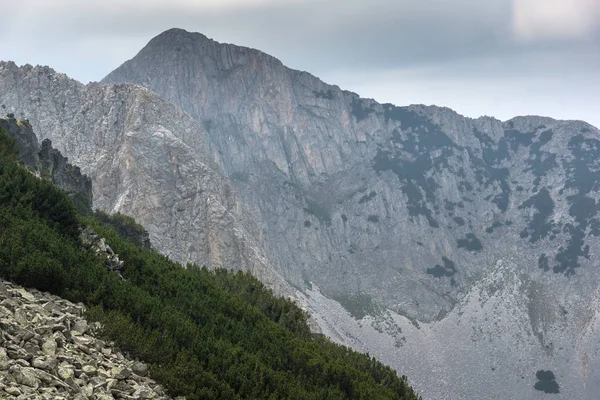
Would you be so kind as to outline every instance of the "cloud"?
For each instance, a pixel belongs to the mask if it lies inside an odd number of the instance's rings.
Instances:
[[[288,3],[303,0],[191,0],[171,0],[167,1],[161,0],[89,0],[85,1],[75,0],[55,0],[51,1],[43,0],[23,0],[20,6],[30,10],[77,13],[80,12],[99,12],[103,13],[110,12],[137,11],[149,12],[164,10],[175,10],[191,12],[206,11],[224,11],[234,9],[259,7],[271,4]]]
[[[363,69],[406,67],[500,54],[505,57],[518,57],[539,47],[552,48],[571,46],[541,34],[546,26],[543,8],[536,0],[389,0],[72,0],[23,0],[0,28],[1,57],[23,62],[42,62],[53,66],[83,81],[98,80],[124,61],[132,57],[153,37],[165,30],[175,27],[202,33],[216,40],[260,49],[280,59],[288,66],[321,75],[333,69],[345,68],[355,71]],[[542,0],[554,10],[563,3],[586,2],[588,11],[600,0]],[[545,11],[553,15],[558,11]]]
[[[178,27],[203,33],[221,42],[229,42],[260,49],[279,58],[292,67],[317,73],[338,64],[360,67],[389,66],[457,58],[495,51],[509,35],[510,0],[456,0],[452,3],[442,0],[332,0],[325,2],[321,0],[119,0],[86,1],[73,0],[23,0],[23,5],[7,21],[14,27],[8,34],[16,49],[26,41],[48,50],[76,49],[83,58],[98,51],[96,44],[105,42],[106,73],[119,64],[115,60],[126,48],[130,54],[120,61],[131,57],[154,36],[169,28]],[[100,76],[77,77],[84,80],[100,79]],[[32,27],[23,32],[22,26]]]
[[[525,42],[556,39],[584,39],[588,37],[600,28],[600,1],[596,0],[513,0],[512,21],[514,32],[518,39]]]
[[[280,59],[290,67],[308,71],[330,82],[380,100],[403,104],[419,102],[447,105],[473,116],[492,112],[503,118],[522,113],[550,114],[565,118],[584,118],[599,124],[594,91],[599,83],[600,60],[585,58],[600,53],[600,0],[403,0],[45,0],[20,0],[0,25],[0,57],[22,63],[48,65],[83,82],[100,79],[123,62],[132,57],[153,37],[170,28],[177,27],[204,34],[218,41],[257,48]],[[549,57],[537,57],[542,53],[549,53]]]

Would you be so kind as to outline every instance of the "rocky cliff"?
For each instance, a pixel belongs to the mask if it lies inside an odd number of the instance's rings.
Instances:
[[[586,123],[525,116],[504,122],[488,117],[470,120],[446,108],[381,104],[327,84],[306,73],[288,69],[274,58],[252,49],[217,43],[202,35],[174,29],[157,36],[139,54],[105,78],[105,86],[94,84],[85,87],[47,69],[0,64],[0,102],[15,112],[23,112],[90,175],[95,182],[94,202],[100,208],[132,214],[149,230],[153,243],[161,250],[181,260],[204,256],[215,259],[214,242],[196,233],[215,226],[202,207],[190,198],[218,198],[231,217],[229,224],[218,224],[255,244],[265,240],[267,251],[255,253],[271,267],[268,277],[279,274],[303,292],[296,294],[308,307],[324,331],[334,339],[370,353],[407,373],[427,399],[540,398],[548,386],[559,385],[558,398],[591,398],[599,392],[596,376],[600,376],[598,328],[600,267],[594,257],[600,249],[599,186],[600,132]],[[224,239],[231,263],[250,259],[243,250],[251,246]],[[190,197],[174,189],[181,182],[204,182],[183,187],[202,188]],[[230,178],[233,189],[218,174],[219,169]],[[249,225],[252,215],[240,210],[250,210],[260,224]],[[141,84],[161,96],[134,86],[122,83]],[[208,171],[214,171],[212,184],[205,184]],[[179,150],[164,154],[166,143]]]
[[[215,42],[199,34],[174,29],[157,36],[137,56],[107,76],[104,82],[132,82],[144,85],[185,110],[203,124],[213,153],[248,205],[263,218],[271,251],[289,280],[300,286],[306,281],[316,282],[325,293],[334,297],[364,293],[378,303],[422,320],[430,320],[452,308],[458,294],[473,282],[484,264],[493,264],[496,253],[507,250],[507,243],[496,240],[500,234],[524,250],[538,247],[547,240],[558,243],[550,251],[525,251],[534,258],[523,262],[537,267],[538,259],[547,260],[548,277],[572,276],[586,259],[585,238],[596,234],[595,195],[595,158],[598,153],[598,130],[584,123],[556,121],[539,117],[518,118],[504,123],[489,117],[472,120],[440,107],[382,105],[324,83],[308,74],[288,69],[277,60],[259,51]],[[585,205],[586,214],[578,219],[572,204]]]
[[[119,212],[132,216],[148,230],[153,247],[179,262],[252,271],[257,276],[280,293],[291,293],[291,288],[275,271],[264,253],[261,230],[237,198],[228,180],[219,173],[218,167],[204,149],[204,129],[184,112],[146,89],[136,85],[83,85],[47,67],[17,67],[13,62],[1,62],[0,67],[0,103],[18,116],[27,116],[31,124],[82,169],[93,181],[94,208],[111,213]]]

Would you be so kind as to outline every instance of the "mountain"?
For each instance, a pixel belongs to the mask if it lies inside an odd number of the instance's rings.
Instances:
[[[130,117],[125,121],[143,131],[145,140],[169,129],[190,154],[190,163],[199,158],[228,177],[240,211],[233,220],[257,220],[251,239],[264,239],[264,259],[272,276],[281,276],[296,289],[294,296],[305,305],[324,333],[336,340],[372,354],[411,377],[424,397],[439,399],[507,398],[538,399],[559,388],[553,398],[594,398],[599,392],[599,374],[600,273],[595,259],[600,231],[598,180],[600,131],[586,123],[530,116],[503,122],[490,117],[468,119],[446,108],[381,104],[327,84],[309,74],[289,69],[276,59],[256,50],[215,42],[202,35],[173,28],[156,37],[134,57],[98,83],[85,87],[49,70],[0,64],[0,102],[12,111],[25,113],[35,126],[42,126],[54,143],[72,159],[81,160],[94,182],[106,175],[105,169],[123,170],[124,161],[100,164],[87,158],[104,145],[96,136],[111,131],[110,111],[116,109]],[[196,242],[204,250],[207,243],[191,239],[202,224],[167,212],[156,226],[144,210],[152,200],[148,195],[133,202],[106,202],[94,191],[95,205],[106,210],[119,210],[137,217],[148,231],[156,248],[179,259],[187,258],[186,248]],[[173,209],[166,201],[174,195],[161,182],[170,165],[154,157],[137,157],[148,175],[139,185],[151,185],[149,192],[166,200],[152,209],[154,214]],[[90,95],[126,90],[147,95],[157,106],[142,112],[139,102],[120,103],[120,96]],[[96,108],[94,127],[86,119],[81,103]],[[96,189],[105,196],[126,192],[126,188]],[[184,233],[175,241],[165,241],[173,228]],[[70,146],[69,139],[87,144],[85,151]],[[184,120],[191,129],[178,129]]]
[[[599,375],[597,349],[585,331],[597,321],[597,309],[588,305],[598,300],[599,266],[593,256],[599,249],[598,188],[599,131],[586,123],[538,117],[520,117],[504,122],[488,117],[469,120],[446,108],[418,106],[398,107],[369,100],[327,84],[309,74],[289,69],[276,59],[256,50],[215,42],[202,35],[173,28],[155,37],[137,55],[104,78],[103,83],[136,82],[185,110],[206,128],[206,143],[248,208],[261,218],[270,255],[286,279],[314,299],[313,312],[326,316],[332,336],[374,352],[417,379],[426,396],[444,398],[442,393],[454,392],[453,398],[472,398],[477,393],[489,393],[490,398],[507,393],[506,385],[514,387],[516,398],[535,398],[535,371],[550,368],[560,377],[562,393],[588,394],[598,390],[588,378]],[[374,325],[388,320],[383,336],[361,329],[346,317],[347,330],[330,307],[319,304],[320,295],[336,300],[357,319],[370,314]],[[476,356],[474,349],[489,339],[498,344]],[[439,371],[439,383],[431,385],[428,371]],[[413,337],[403,334],[414,326],[407,319],[421,325]],[[482,384],[474,384],[466,377],[480,375]],[[439,352],[422,360],[423,350]]]

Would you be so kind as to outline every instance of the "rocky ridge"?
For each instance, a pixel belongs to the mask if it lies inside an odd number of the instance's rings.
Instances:
[[[100,327],[98,323],[88,324],[84,317],[85,308],[80,304],[75,304],[50,294],[24,288],[5,281],[0,281],[0,397],[8,399],[43,399],[47,400],[70,399],[82,400],[87,399],[169,399],[162,387],[148,377],[148,369],[145,364],[128,359],[116,349],[96,336]]]
[[[524,270],[537,269],[538,259],[548,260],[548,270],[569,276],[587,260],[585,246],[594,246],[595,226],[599,185],[594,185],[593,174],[599,170],[593,159],[599,155],[599,130],[580,121],[560,121],[539,117],[521,117],[504,122],[488,117],[468,119],[447,108],[419,106],[399,107],[370,100],[325,83],[310,74],[286,68],[279,60],[253,49],[215,42],[200,34],[172,28],[151,40],[137,55],[108,75],[102,82],[141,84],[185,110],[205,127],[206,143],[246,205],[263,223],[268,253],[287,280],[303,290],[315,282],[325,294],[354,309],[387,308],[424,322],[439,319],[453,307],[464,291],[477,282],[482,265],[492,265],[510,246],[496,239],[499,234],[508,237],[512,249],[533,257],[521,260]],[[588,205],[584,222],[581,226],[571,208],[573,201]],[[588,230],[590,235],[585,243],[578,243]],[[561,279],[549,273],[547,279]]]

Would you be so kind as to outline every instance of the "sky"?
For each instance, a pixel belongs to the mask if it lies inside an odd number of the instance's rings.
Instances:
[[[19,0],[0,0],[0,5],[6,12],[0,25],[0,60],[12,60],[18,64],[47,65],[82,82],[98,81],[123,62],[131,58],[153,37],[165,30],[175,27],[202,33],[218,41],[256,48],[277,57],[289,67],[310,72],[327,82],[381,102],[390,102],[397,105],[422,104],[447,106],[469,117],[488,115],[505,120],[517,115],[542,115],[562,119],[582,119],[600,128],[600,0],[255,0]]]

